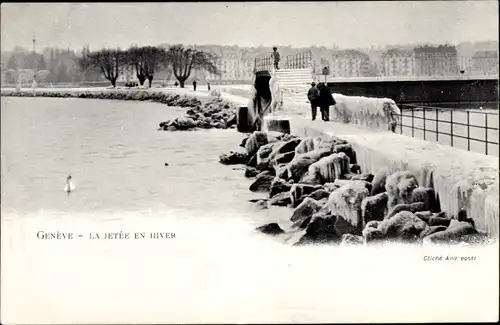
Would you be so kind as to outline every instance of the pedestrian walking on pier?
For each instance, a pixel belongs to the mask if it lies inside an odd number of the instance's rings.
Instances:
[[[311,88],[309,90],[307,95],[311,106],[312,120],[316,119],[318,103],[319,97],[320,95],[315,83],[316,82],[312,82],[311,84]]]
[[[321,84],[318,84],[319,94],[319,105],[322,116],[323,121],[329,121],[329,107],[336,104],[335,100],[332,95],[329,88],[323,83],[319,83]]]
[[[274,62],[274,67],[276,70],[280,68],[278,66],[280,59],[280,55],[278,51],[277,52],[277,47],[273,47],[273,51],[272,55]]]
[[[197,83],[195,79],[193,82],[193,88],[195,92],[196,90]]]

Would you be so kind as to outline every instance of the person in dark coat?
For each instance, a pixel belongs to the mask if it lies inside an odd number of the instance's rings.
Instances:
[[[319,90],[319,105],[322,116],[323,121],[329,121],[329,106],[335,105],[335,101],[329,89],[324,83],[320,83],[318,86]]]
[[[207,82],[207,87],[209,92],[211,89],[210,84],[211,83]]]
[[[311,83],[311,87],[309,90],[307,95],[311,106],[312,120],[316,119],[318,103],[320,95],[315,83],[313,82]]]
[[[272,56],[274,62],[274,66],[276,70],[279,69],[278,64],[279,66],[280,56],[280,55],[278,51],[277,52],[277,47],[273,47],[273,51]]]
[[[197,83],[195,79],[193,82],[193,87],[194,91],[196,91],[196,87]]]

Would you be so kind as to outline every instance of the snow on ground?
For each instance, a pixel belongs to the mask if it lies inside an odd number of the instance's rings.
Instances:
[[[221,90],[221,97],[238,105],[246,106],[249,100],[245,97],[234,95],[224,91],[227,87],[225,86],[221,89],[217,86],[213,86],[210,92],[204,85],[198,87],[195,92],[191,87],[186,88],[172,87],[144,88],[141,87],[137,88],[116,87],[118,88],[106,87],[95,87],[63,88],[37,88],[35,92],[59,92],[63,93],[68,92],[101,92],[106,91],[115,92],[138,91],[160,92],[190,96],[197,98],[201,100],[206,100],[214,97],[211,93],[212,89]],[[2,92],[10,92],[15,91],[15,88],[1,88]],[[31,88],[21,88],[20,91],[27,92],[35,91]],[[238,87],[243,87],[246,85],[230,85],[234,88],[229,87],[228,89],[238,89]]]

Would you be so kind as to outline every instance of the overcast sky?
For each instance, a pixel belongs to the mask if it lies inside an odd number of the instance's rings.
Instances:
[[[296,47],[316,45],[331,47],[334,43],[343,48],[376,45],[428,42],[433,43],[491,40],[498,40],[498,1],[409,1],[369,2],[288,2],[226,3],[222,2],[204,3],[45,3],[38,4],[6,3],[1,4],[1,50],[9,50],[18,45],[31,48],[32,32],[36,33],[37,49],[50,46],[79,49],[86,43],[93,49],[109,46],[127,47],[133,43],[140,45],[156,45],[162,43],[211,44],[250,46],[292,45]]]

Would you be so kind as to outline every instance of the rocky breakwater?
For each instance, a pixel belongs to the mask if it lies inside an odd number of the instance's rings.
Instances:
[[[183,130],[188,130],[200,128],[207,129],[213,128],[222,129],[232,128],[236,127],[236,106],[229,102],[225,101],[218,97],[217,97],[202,105],[199,103],[187,111],[187,115],[185,116],[162,122],[159,124],[160,130],[172,131]]]
[[[374,174],[363,173],[356,159],[356,153],[351,145],[344,140],[329,136],[301,138],[291,135],[274,132],[254,132],[239,145],[245,149],[238,152],[231,152],[220,156],[220,162],[227,165],[245,164],[245,176],[254,180],[249,191],[269,193],[267,198],[253,200],[258,207],[264,209],[274,206],[293,208],[289,221],[285,223],[272,222],[258,227],[256,231],[276,236],[293,245],[326,243],[333,244],[358,244],[363,245],[389,242],[423,244],[482,243],[488,238],[487,234],[481,233],[476,229],[473,219],[467,217],[465,210],[460,211],[457,215],[450,215],[440,209],[439,197],[433,188],[420,186],[415,175],[408,171],[399,171],[392,174],[386,170],[380,170]]]
[[[1,94],[2,96],[25,97],[41,97],[64,98],[79,98],[96,99],[119,100],[150,101],[165,104],[168,106],[189,107],[196,107],[202,104],[200,100],[194,97],[159,91],[137,90],[127,90],[113,89],[111,90],[94,90],[90,91],[68,90],[54,90],[46,91],[40,90],[32,91],[18,91],[2,90]]]

